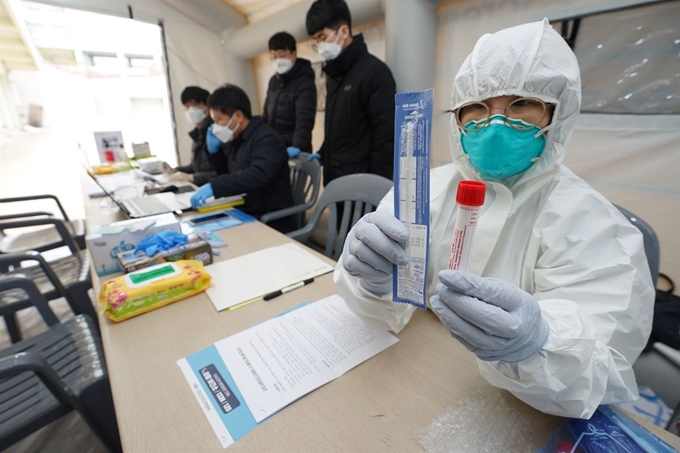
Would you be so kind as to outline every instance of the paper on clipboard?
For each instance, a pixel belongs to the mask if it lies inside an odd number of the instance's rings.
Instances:
[[[211,265],[208,270],[212,277],[213,285],[206,291],[216,309],[220,311],[251,300],[260,298],[267,294],[307,279],[316,277],[333,271],[333,267],[305,250],[294,242],[269,248]]]

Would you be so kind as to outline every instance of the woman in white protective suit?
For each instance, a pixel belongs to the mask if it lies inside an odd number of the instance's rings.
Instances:
[[[579,68],[575,55],[546,19],[483,36],[460,68],[453,86],[452,125],[453,163],[431,170],[431,230],[427,288],[430,306],[454,338],[477,356],[480,373],[490,384],[507,390],[534,408],[555,415],[589,418],[599,405],[632,400],[638,396],[632,365],[645,345],[651,329],[654,292],[640,232],[626,220],[612,204],[562,165],[565,147],[578,119],[581,97]],[[377,210],[361,219],[350,232],[335,272],[335,282],[350,308],[370,326],[400,332],[409,321],[415,307],[391,302],[392,263],[405,266],[408,229],[393,216],[393,195],[390,191]],[[454,223],[458,182],[464,179],[485,181],[487,189],[476,232],[468,273],[447,270]]]

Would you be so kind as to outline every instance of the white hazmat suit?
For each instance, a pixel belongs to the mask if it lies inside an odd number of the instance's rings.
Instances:
[[[477,360],[480,372],[491,385],[508,390],[524,402],[543,412],[568,417],[589,418],[599,405],[632,400],[638,396],[632,365],[642,350],[650,333],[655,293],[644,251],[641,233],[624,218],[614,206],[563,165],[566,144],[576,124],[581,100],[579,67],[574,55],[560,35],[554,31],[546,19],[483,36],[463,64],[454,81],[452,108],[473,101],[508,95],[534,97],[556,106],[548,128],[546,148],[534,164],[526,171],[501,182],[486,179],[487,193],[475,236],[469,271],[483,277],[494,277],[514,284],[534,297],[550,330],[547,342],[530,358],[516,363]],[[460,145],[460,133],[453,118],[451,123],[453,163],[431,170],[431,230],[427,287],[428,297],[435,295],[439,271],[447,269],[454,224],[457,186],[460,180],[485,180],[470,164]],[[369,291],[343,267],[342,258],[335,270],[335,283],[348,305],[370,326],[400,332],[408,322],[415,308],[409,305],[393,303],[391,293],[379,297]],[[378,211],[393,212],[393,195],[391,191],[380,204]]]

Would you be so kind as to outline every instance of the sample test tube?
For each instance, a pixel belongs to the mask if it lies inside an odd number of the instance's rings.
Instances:
[[[486,187],[483,182],[463,180],[459,182],[456,197],[457,205],[450,259],[448,269],[455,270],[467,271],[469,262],[470,252],[473,242],[480,209],[484,202],[485,197]]]

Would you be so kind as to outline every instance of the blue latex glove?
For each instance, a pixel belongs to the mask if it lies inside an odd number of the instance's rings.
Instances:
[[[408,264],[408,257],[404,249],[408,240],[409,234],[408,229],[394,216],[383,211],[379,211],[368,214],[361,218],[350,231],[345,242],[342,257],[342,265],[349,274],[360,279],[364,288],[379,296],[389,293],[392,288],[393,263],[402,266]]]
[[[287,148],[287,151],[289,158],[295,158],[299,156],[301,152],[302,151],[298,148],[292,146]]]
[[[439,273],[438,294],[430,299],[431,306],[449,332],[468,349],[476,354],[479,359],[487,361],[501,361],[513,363],[525,360],[537,353],[547,341],[550,331],[548,323],[542,318],[540,308],[534,297],[511,283],[497,279],[481,277],[467,272],[444,270]]]
[[[214,196],[213,189],[210,183],[207,183],[196,190],[194,194],[191,199],[191,205],[193,209],[195,209],[201,206],[206,203],[207,199],[208,199]]]
[[[184,244],[188,242],[188,238],[186,235],[173,230],[164,230],[149,236],[141,240],[136,248],[135,253],[142,251],[148,256],[152,256],[161,251]]]
[[[208,129],[207,133],[206,140],[207,149],[209,153],[213,154],[217,153],[221,149],[222,143],[212,132],[212,124]]]
[[[318,160],[320,165],[322,164],[321,157],[320,153],[313,153],[315,154],[311,154],[308,158],[308,161],[317,160]]]

